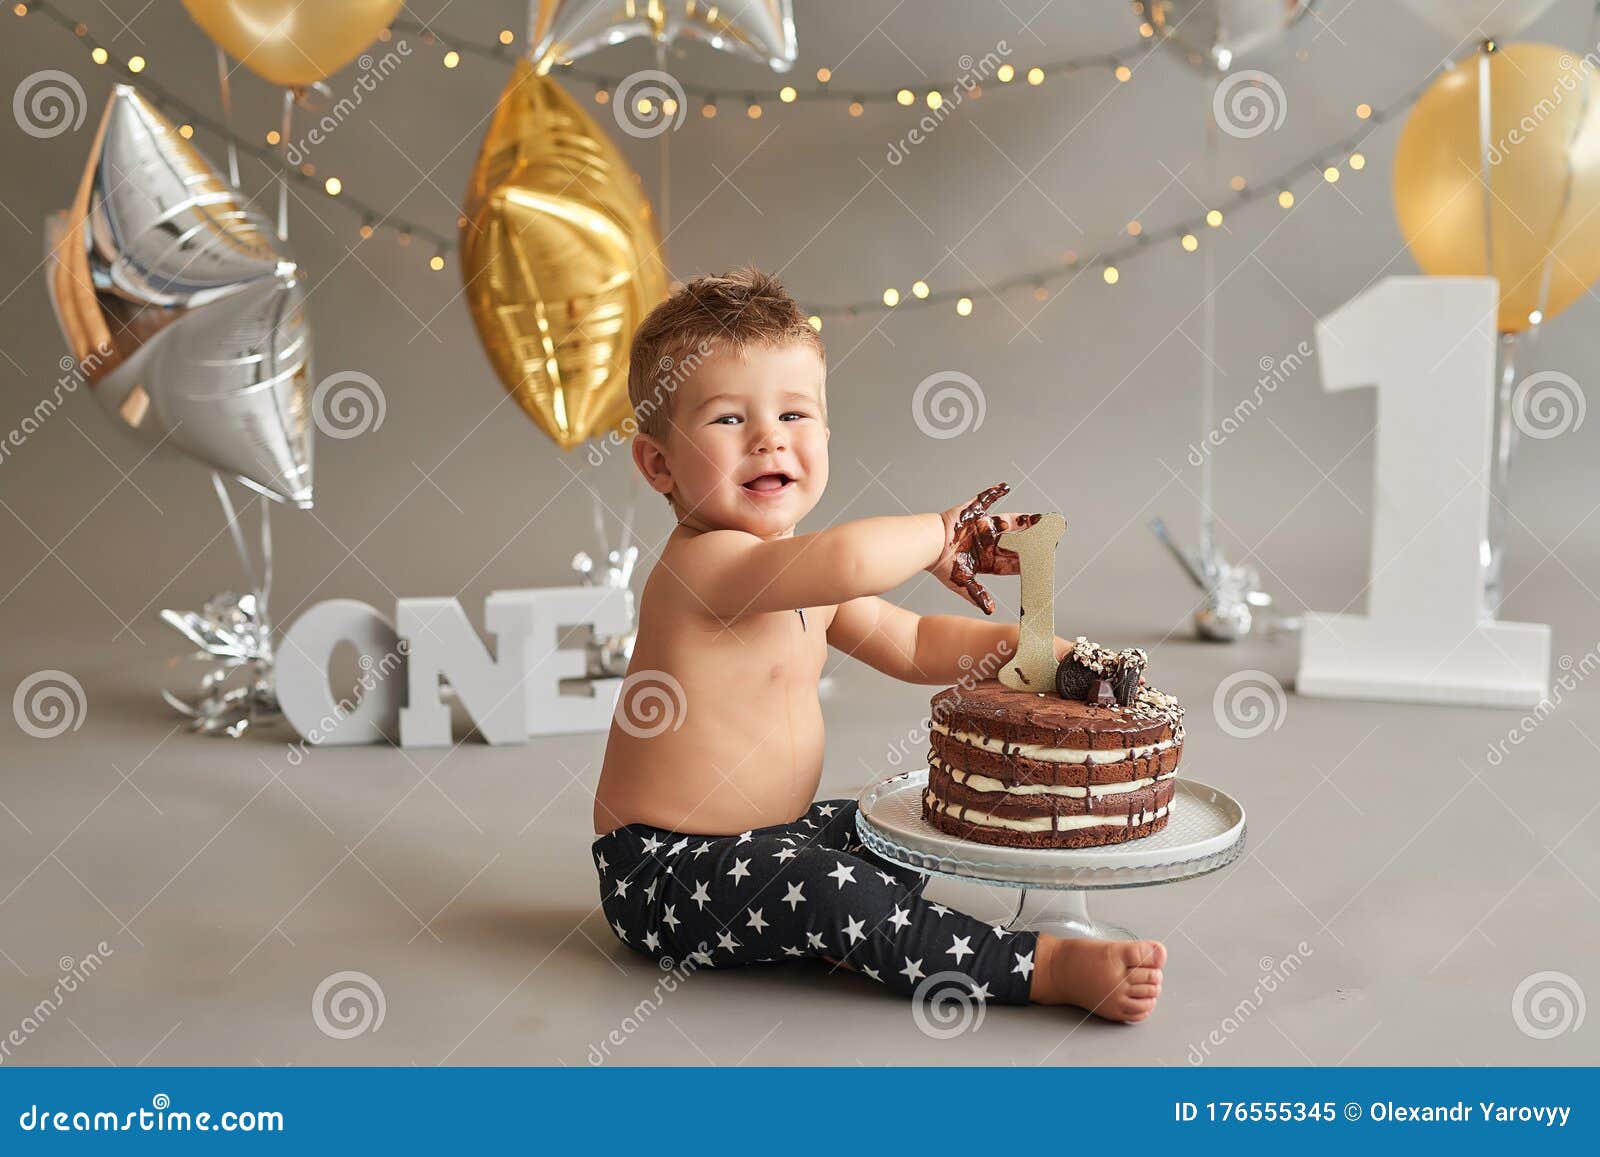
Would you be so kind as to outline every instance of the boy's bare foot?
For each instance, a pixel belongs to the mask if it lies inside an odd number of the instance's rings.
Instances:
[[[1160,992],[1167,950],[1159,941],[1133,941],[1059,938],[1041,934],[1037,943],[1038,963],[1033,975],[1030,999],[1041,1004],[1073,1004],[1108,1020],[1134,1023],[1150,1016]]]

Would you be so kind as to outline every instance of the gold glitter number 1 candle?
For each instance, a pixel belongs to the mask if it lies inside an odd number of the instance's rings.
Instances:
[[[998,545],[1019,555],[1021,614],[1017,655],[999,673],[999,680],[1011,689],[1044,693],[1053,689],[1057,664],[1054,645],[1054,589],[1056,545],[1066,530],[1065,518],[1058,512],[1050,512],[1028,528],[1004,532],[998,539]]]

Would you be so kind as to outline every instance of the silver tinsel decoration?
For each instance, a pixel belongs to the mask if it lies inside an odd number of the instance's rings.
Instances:
[[[281,715],[274,687],[271,627],[261,612],[256,595],[226,592],[208,599],[199,612],[181,612],[163,608],[159,616],[198,648],[189,658],[209,664],[196,697],[189,701],[164,689],[162,695],[167,703],[190,719],[189,730],[205,734],[223,734],[236,739],[252,726],[280,719]]]

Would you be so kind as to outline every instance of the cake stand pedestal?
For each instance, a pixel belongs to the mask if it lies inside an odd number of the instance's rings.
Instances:
[[[1246,838],[1246,816],[1240,804],[1221,790],[1180,778],[1167,827],[1154,835],[1122,844],[1067,850],[1005,847],[967,840],[944,833],[922,819],[921,803],[928,776],[927,768],[891,776],[860,793],[857,826],[862,844],[884,859],[929,874],[1019,890],[1018,906],[1007,928],[1045,932],[1056,936],[1137,939],[1127,928],[1094,919],[1088,912],[1089,891],[1147,886],[1197,877],[1224,867],[1242,854]]]

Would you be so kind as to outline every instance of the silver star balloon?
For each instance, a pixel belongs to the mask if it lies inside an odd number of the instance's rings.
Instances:
[[[603,48],[643,36],[661,47],[682,40],[697,40],[715,49],[762,63],[778,72],[788,72],[798,56],[791,0],[734,0],[710,5],[702,0],[535,0],[529,42],[533,45],[532,60],[542,73],[557,63],[569,63]]]
[[[1179,52],[1191,66],[1209,73],[1225,72],[1243,57],[1272,44],[1311,9],[1314,0],[1150,0],[1148,18],[1158,36]]]
[[[81,376],[116,424],[152,443],[173,447],[271,497],[307,508],[312,505],[311,346],[303,277],[269,226],[134,87],[119,84],[110,96],[75,202],[49,224],[48,287],[55,312]]]

